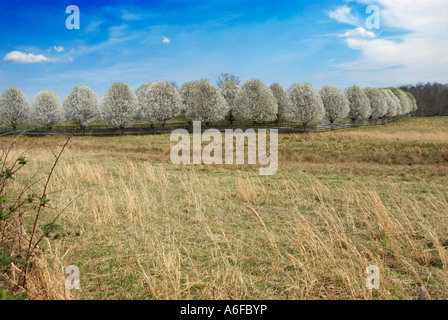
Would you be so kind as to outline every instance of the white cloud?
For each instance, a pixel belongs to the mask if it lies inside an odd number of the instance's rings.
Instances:
[[[63,46],[53,46],[54,50],[58,52],[63,52],[65,50]]]
[[[97,21],[93,21],[87,25],[85,30],[89,33],[92,32],[99,30],[99,26],[104,23],[103,22],[98,20]]]
[[[172,41],[168,38],[166,37],[165,37],[164,36],[162,42],[168,44]]]
[[[129,30],[129,26],[125,24],[122,25],[110,27],[108,31],[109,31],[109,37],[112,39],[120,38],[127,35]]]
[[[339,7],[336,10],[329,12],[329,16],[339,22],[352,25],[358,26],[359,24],[359,19],[354,16],[351,12],[352,9],[346,5]]]
[[[56,60],[48,58],[41,54],[37,55],[32,54],[28,54],[18,51],[13,51],[5,55],[4,60],[7,61],[11,61],[17,63],[29,64],[30,63],[50,62],[54,62]]]
[[[102,8],[102,12],[106,12],[119,18],[124,21],[139,21],[148,19],[153,15],[151,12],[143,11],[141,7],[137,6],[131,6],[126,6],[126,8],[114,6],[104,7]]]
[[[132,21],[137,21],[146,19],[148,16],[147,14],[141,13],[134,13],[126,11],[123,11],[121,17],[123,20]]]
[[[354,29],[346,32],[346,33],[341,36],[344,37],[354,37],[354,38],[358,37],[371,38],[375,38],[376,36],[375,32],[369,31],[361,27],[358,28]]]
[[[376,37],[361,36],[364,32],[360,28],[347,32],[345,41],[349,48],[360,51],[363,55],[359,60],[339,66],[348,72],[356,74],[356,78],[370,79],[372,81],[388,83],[410,83],[431,81],[448,82],[448,22],[447,16],[448,8],[448,0],[357,0],[358,3],[367,4],[374,2],[381,8],[381,33],[390,32],[390,37]]]

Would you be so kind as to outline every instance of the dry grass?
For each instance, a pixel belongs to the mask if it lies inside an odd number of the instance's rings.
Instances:
[[[11,151],[9,147],[1,150],[1,191],[2,198],[0,202],[1,215],[0,222],[0,281],[1,299],[29,299],[33,300],[48,299],[70,299],[70,292],[66,291],[62,265],[60,261],[60,243],[50,243],[47,239],[43,238],[46,242],[46,254],[44,254],[39,245],[38,235],[25,229],[24,220],[32,222],[38,214],[37,206],[25,199],[29,199],[34,192],[37,180],[33,179],[20,181],[15,179],[20,173],[21,168],[12,163],[24,154],[19,150]],[[5,174],[9,170],[10,174]]]
[[[70,299],[71,295],[69,291],[65,289],[65,278],[62,271],[62,266],[59,260],[61,252],[58,252],[59,243],[52,244],[57,248],[53,248],[48,239],[46,245],[47,251],[45,255],[41,251],[37,250],[30,260],[32,266],[27,275],[27,284],[25,289],[22,285],[23,267],[22,262],[27,253],[29,236],[19,221],[14,217],[6,221],[0,221],[0,228],[4,233],[2,239],[2,249],[7,249],[8,254],[14,258],[7,272],[0,273],[0,288],[7,288],[10,296],[16,297],[23,297],[32,300],[41,300],[54,299],[61,300]]]
[[[257,169],[247,166],[176,166],[169,163],[170,136],[96,138],[86,137],[75,138],[60,163],[51,184],[51,205],[55,208],[63,207],[75,195],[88,191],[68,209],[49,238],[47,246],[65,267],[75,263],[81,270],[81,290],[71,292],[78,299],[416,299],[420,285],[425,285],[433,299],[446,299],[448,280],[448,203],[448,141],[444,139],[448,120],[439,119],[403,119],[398,123],[380,127],[351,129],[330,133],[303,135],[284,135],[280,137],[280,171],[274,177],[259,177]],[[58,144],[63,144],[63,137],[23,138],[17,146],[17,152],[33,147],[28,156],[31,161],[22,179],[52,162]],[[372,292],[365,287],[366,269],[370,265],[377,265],[381,272],[381,290]],[[434,125],[438,125],[440,134],[434,135]],[[52,219],[51,210],[46,219]]]

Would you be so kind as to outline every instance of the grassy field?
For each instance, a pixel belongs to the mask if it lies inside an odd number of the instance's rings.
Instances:
[[[72,290],[72,298],[83,299],[416,299],[420,286],[426,285],[432,299],[448,299],[448,118],[404,118],[392,124],[313,134],[287,134],[279,136],[279,172],[273,177],[261,177],[253,166],[175,166],[169,160],[171,145],[169,136],[74,137],[58,165],[51,186],[50,205],[39,226],[50,233],[42,248],[62,266],[77,265],[81,273],[81,290]],[[36,172],[43,177],[49,170],[55,154],[64,143],[64,137],[21,137],[13,152],[26,152],[29,163],[15,183],[17,187]],[[381,289],[371,291],[366,288],[366,268],[377,264],[381,273]],[[77,195],[82,195],[63,214],[55,226],[44,226]],[[0,142],[4,146],[10,138],[1,137]]]

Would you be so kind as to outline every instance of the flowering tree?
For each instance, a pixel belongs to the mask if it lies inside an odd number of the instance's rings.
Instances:
[[[24,94],[18,89],[14,87],[11,87],[6,89],[1,93],[0,98],[0,119],[2,123],[13,128],[14,131],[16,131],[18,126],[23,123],[27,122],[29,118],[30,114],[30,104],[28,100]]]
[[[395,88],[389,88],[393,93],[399,100],[400,104],[400,108],[398,114],[399,115],[405,115],[411,112],[411,107],[409,103],[409,100],[406,94],[402,90]]]
[[[179,115],[182,107],[182,100],[180,94],[172,84],[168,82],[155,82],[141,88],[138,93],[140,115],[143,120],[151,124],[161,124],[164,128],[166,121],[174,118]]]
[[[386,115],[387,118],[392,118],[398,115],[398,111],[400,108],[400,102],[399,100],[390,89],[382,89],[382,90],[385,95],[388,107]]]
[[[403,113],[404,115],[408,115],[412,111],[412,107],[411,102],[405,91],[398,89],[400,93],[400,102],[402,103]]]
[[[309,122],[320,119],[324,116],[325,112],[324,105],[322,100],[318,92],[314,88],[310,83],[306,83],[304,84],[297,84],[292,87],[290,91],[291,102],[291,114],[294,120],[300,121],[303,125],[305,130]]]
[[[409,111],[412,112],[416,112],[418,109],[417,101],[416,100],[414,96],[414,95],[409,92],[405,91],[402,91],[407,95],[411,110]]]
[[[354,122],[360,118],[366,118],[370,117],[371,113],[371,109],[370,102],[368,97],[362,90],[359,86],[355,85],[350,87],[345,90],[345,94],[349,102],[350,107],[350,111],[348,117]]]
[[[261,81],[257,79],[252,79],[245,82],[235,99],[235,104],[234,113],[235,119],[242,121],[249,121],[255,123],[277,120],[278,106],[275,98],[269,87]]]
[[[401,100],[400,99],[400,94],[397,90],[396,88],[390,87],[386,89],[392,94],[392,98],[396,101],[394,102],[398,102],[396,116],[400,116],[403,115],[403,105]]]
[[[194,82],[185,82],[181,87],[179,91],[181,98],[182,102],[182,106],[179,117],[182,119],[186,119],[186,114],[187,106],[191,101],[190,102],[191,91],[194,85]]]
[[[185,85],[183,92],[184,105],[185,109],[185,117],[190,123],[194,121],[201,121],[208,125],[211,123],[224,120],[229,110],[229,106],[224,98],[216,87],[207,80],[198,80],[200,81]]]
[[[229,105],[229,109],[228,118],[232,125],[234,121],[233,110],[235,106],[235,99],[241,89],[237,83],[233,81],[226,81],[223,85],[221,89],[221,93],[224,98],[228,104]]]
[[[221,73],[218,77],[216,84],[219,89],[222,89],[225,83],[228,82],[233,82],[237,84],[238,86],[240,83],[240,78],[237,76],[231,74],[225,73]]]
[[[325,115],[329,120],[332,125],[335,121],[335,120],[339,118],[343,118],[347,117],[350,110],[348,101],[344,93],[339,90],[334,86],[326,85],[320,89],[319,93],[323,102],[325,110]]]
[[[179,87],[176,81],[172,80],[167,82],[169,83],[178,91],[179,91]]]
[[[141,87],[139,87],[134,91],[136,95],[137,96],[138,96],[138,92],[143,88],[146,86],[148,86],[150,84],[154,82],[149,82],[145,84],[140,86]]]
[[[270,88],[276,100],[278,106],[277,119],[276,119],[278,124],[282,124],[286,119],[288,117],[288,113],[290,109],[291,101],[291,100],[288,94],[285,90],[280,84],[276,83],[275,83],[270,86]]]
[[[134,121],[137,113],[138,101],[134,92],[128,84],[124,83],[114,83],[107,91],[100,104],[103,121],[117,128],[123,129],[127,125],[128,125]]]
[[[97,120],[100,116],[99,101],[98,97],[89,87],[85,86],[75,87],[70,93],[63,103],[67,120],[73,121],[77,124],[82,127],[83,133],[84,133],[85,126]]]
[[[371,118],[375,117],[380,119],[386,115],[388,110],[388,108],[386,98],[382,90],[378,89],[370,88],[366,88],[365,87],[364,92],[367,96],[369,99],[371,107]]]
[[[61,101],[59,97],[56,93],[49,91],[44,90],[39,92],[34,99],[32,105],[30,119],[33,125],[40,127],[45,127],[48,131],[54,125],[62,123],[65,119],[64,118],[64,111],[62,107]]]

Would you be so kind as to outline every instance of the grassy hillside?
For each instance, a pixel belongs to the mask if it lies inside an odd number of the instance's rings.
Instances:
[[[416,299],[420,285],[427,286],[432,299],[448,298],[448,118],[415,119],[407,118],[384,126],[364,127],[317,134],[286,134],[279,137],[279,170],[277,176],[259,177],[257,168],[249,166],[177,166],[170,163],[170,136],[74,137],[57,168],[51,185],[50,208],[42,219],[41,228],[76,195],[83,194],[63,214],[51,231],[43,247],[57,256],[63,266],[77,264],[81,272],[81,290],[72,291],[73,298],[171,299]],[[17,154],[27,150],[29,164],[16,183],[17,187],[36,171],[42,176],[49,171],[54,154],[64,142],[64,137],[21,137],[13,151]],[[381,289],[373,292],[365,288],[366,268],[376,264],[381,270]],[[10,138],[1,138],[3,146]]]

